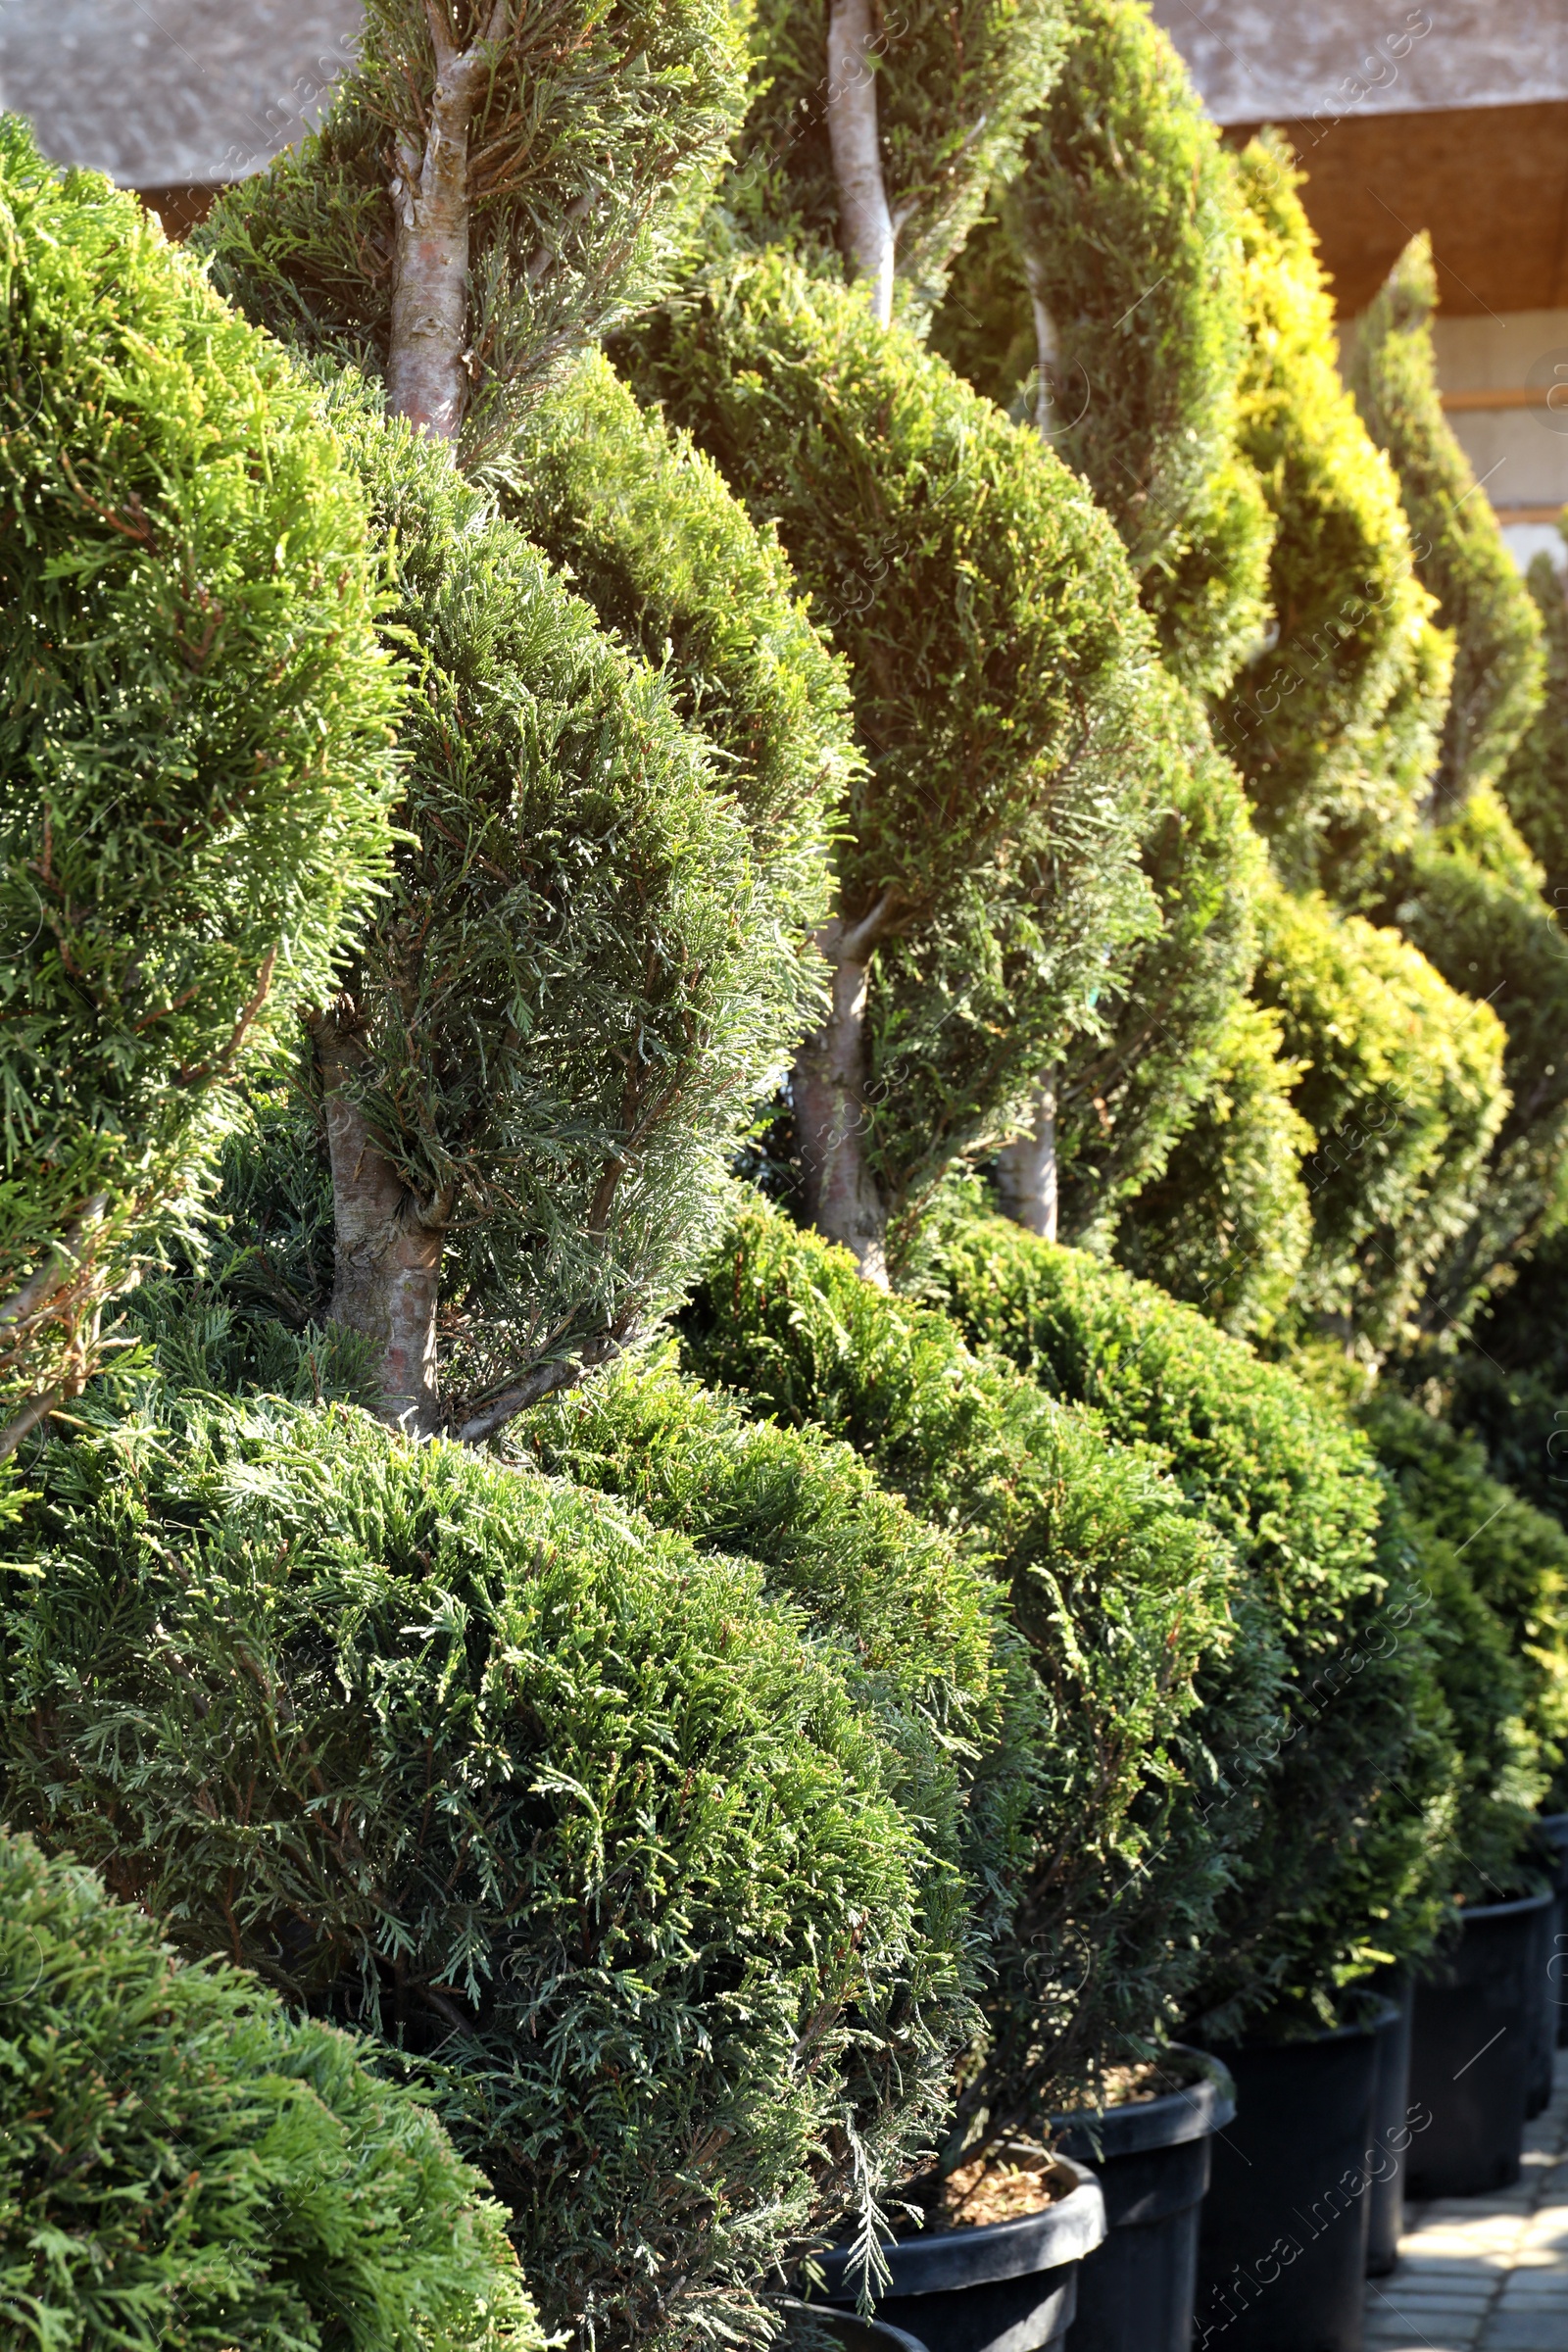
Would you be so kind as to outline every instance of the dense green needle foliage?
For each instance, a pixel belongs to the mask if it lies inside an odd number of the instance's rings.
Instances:
[[[1096,1417],[1059,1405],[996,1356],[970,1349],[949,1318],[864,1285],[850,1257],[759,1202],[739,1212],[722,1252],[682,1320],[682,1348],[701,1376],[731,1388],[745,1412],[777,1417],[800,1445],[814,1422],[849,1442],[914,1510],[951,1533],[1001,1581],[1036,1670],[1036,1789],[1014,1886],[1015,1912],[991,1948],[995,1982],[983,1997],[990,2046],[960,2098],[949,2162],[971,2133],[1040,2128],[1054,2105],[1082,2094],[1100,2068],[1142,2050],[1174,2022],[1199,1970],[1229,1860],[1252,1802],[1226,1761],[1268,1731],[1283,1664],[1269,1627],[1235,1607],[1230,1552],[1145,1457],[1110,1444]],[[1200,1733],[1197,1699],[1208,1674],[1224,1676],[1228,1705]]]
[[[1443,412],[1430,330],[1439,296],[1429,235],[1424,231],[1409,242],[1355,332],[1349,374],[1367,429],[1395,466],[1412,535],[1418,577],[1438,601],[1438,621],[1454,639],[1454,668],[1440,760],[1431,785],[1436,811],[1448,814],[1480,784],[1495,781],[1541,702],[1543,668],[1537,609],[1504,545],[1492,506],[1476,492],[1475,475]]]
[[[1540,616],[1544,669],[1543,699],[1498,780],[1498,788],[1513,820],[1544,871],[1545,897],[1559,915],[1568,903],[1568,603],[1562,574],[1544,552],[1534,557],[1526,580]]]
[[[1366,859],[1411,829],[1436,751],[1446,682],[1446,653],[1429,623],[1433,602],[1419,582],[1394,469],[1372,443],[1337,369],[1334,315],[1287,150],[1272,138],[1252,142],[1239,162],[1249,348],[1240,391],[1240,448],[1260,482],[1276,523],[1268,583],[1277,635],[1241,675],[1218,719],[1218,739],[1241,768],[1284,877],[1296,888],[1320,881],[1341,899],[1350,897]]]
[[[1416,1558],[1439,1602],[1437,1642],[1443,1685],[1474,1781],[1456,1840],[1467,1863],[1501,1882],[1518,1862],[1530,1816],[1547,1788],[1549,1810],[1561,1805],[1568,1780],[1568,1537],[1558,1524],[1489,1475],[1481,1446],[1382,1384],[1357,1415],[1384,1464],[1392,1473],[1417,1536]]]
[[[1455,1427],[1473,1434],[1484,1446],[1492,1474],[1558,1523],[1568,1525],[1568,1228],[1558,1224],[1489,1298],[1475,1325],[1472,1345],[1440,1365],[1426,1367],[1442,1377],[1447,1416]]]
[[[57,174],[11,117],[0,125],[0,1072],[5,1104],[0,1234],[0,1448],[45,1403],[75,1393],[97,1359],[101,1308],[167,1230],[189,1215],[218,1145],[239,1116],[238,1081],[287,1040],[294,1011],[329,991],[347,924],[363,915],[388,861],[394,677],[372,634],[377,583],[361,493],[322,420],[317,396],[276,347],[232,317],[131,196],[87,173]]]
[[[1321,900],[1273,891],[1259,900],[1265,946],[1254,982],[1254,995],[1281,1019],[1284,1054],[1300,1069],[1291,1099],[1315,1135],[1315,1149],[1301,1168],[1311,1200],[1313,1239],[1297,1296],[1302,1309],[1365,1351],[1384,1351],[1414,1329],[1428,1279],[1446,1249],[1463,1232],[1490,1178],[1488,1157],[1508,1106],[1502,1069],[1506,1035],[1492,1008],[1459,994],[1406,942],[1357,916],[1336,916]]]
[[[981,210],[989,181],[1014,160],[1025,119],[1045,96],[1060,58],[1067,11],[1063,0],[913,0],[879,20],[872,53],[878,143],[888,207],[895,226],[897,275],[917,318],[940,294],[953,259]],[[739,170],[723,193],[754,236],[790,245],[817,267],[840,254],[841,220],[827,121],[827,9],[822,0],[759,0],[754,44],[753,97],[738,154]]]
[[[1465,1327],[1481,1298],[1560,1213],[1568,1133],[1568,943],[1543,894],[1544,878],[1491,786],[1480,784],[1448,822],[1421,836],[1407,856],[1391,861],[1377,917],[1397,927],[1453,988],[1487,1004],[1504,1030],[1503,1077],[1510,1097],[1469,1216],[1433,1269],[1422,1305],[1421,1325],[1434,1334]]]
[[[518,1],[447,0],[430,12],[402,0],[368,0],[356,70],[340,78],[323,128],[224,193],[196,242],[213,257],[217,283],[244,312],[302,348],[379,372],[388,365],[397,244],[398,178],[427,137],[437,67],[432,23],[462,45],[488,37],[492,64],[468,136],[466,181],[469,297],[466,354],[472,386],[461,444],[466,466],[503,454],[520,417],[563,362],[649,297],[667,273],[690,211],[738,127],[743,103],[744,17],[718,0],[620,0],[607,8],[586,0],[531,12]]]
[[[1120,1264],[1201,1310],[1222,1329],[1241,1339],[1267,1335],[1285,1316],[1312,1243],[1311,1201],[1301,1169],[1317,1139],[1290,1100],[1300,1066],[1282,1058],[1280,1016],[1250,1003],[1237,1008],[1220,1041],[1209,1090],[1155,1180],[1144,1186],[1117,1223],[1114,1254]]]
[[[1250,477],[1234,463],[1235,394],[1243,357],[1243,270],[1233,168],[1173,46],[1138,0],[1092,0],[1073,9],[1068,48],[1047,103],[1031,120],[1016,172],[992,195],[993,214],[966,244],[932,338],[964,376],[1015,414],[1030,412],[1115,521],[1177,673],[1212,691],[1222,686],[1262,625],[1271,518]]]
[[[5,1651],[6,1806],[16,1822],[106,1864],[186,1951],[232,1953],[282,1989],[429,2058],[444,2117],[503,2198],[548,2321],[608,2342],[690,2342],[753,2310],[747,2287],[814,2222],[866,2202],[919,2142],[973,2016],[960,1984],[961,1884],[924,1842],[920,1800],[944,1801],[929,1737],[901,1754],[855,1693],[871,1679],[851,1642],[765,1587],[760,1567],[702,1552],[609,1501],[448,1445],[411,1446],[353,1410],[302,1411],[277,1401],[182,1406],[156,1392],[39,1452],[22,1526],[10,1541]]]
[[[0,1833],[0,2329],[8,2343],[48,2352],[218,2352],[241,2342],[259,2352],[543,2352],[543,2340],[505,2233],[505,2217],[423,2103],[367,2069],[371,2049],[325,2024],[292,2022],[275,1996],[229,1966],[176,1966],[143,1912],[109,1901],[88,1870],[42,1856],[29,1839]]]
[[[956,1221],[937,1253],[958,1322],[976,1342],[991,1343],[1054,1396],[1094,1406],[1111,1436],[1155,1446],[1194,1510],[1236,1545],[1255,1618],[1284,1645],[1288,1671],[1277,1715],[1261,1735],[1234,1743],[1225,1676],[1212,1675],[1195,1730],[1227,1747],[1250,1812],[1247,1844],[1190,1992],[1191,2009],[1212,2032],[1270,2002],[1291,2016],[1331,2014],[1335,1992],[1387,1957],[1419,1951],[1430,1938],[1451,1869],[1450,1836],[1455,1763],[1446,1711],[1435,1683],[1427,1602],[1365,1441],[1283,1368],[1263,1363],[1193,1310],[1085,1255],[1054,1247],[999,1219]]]
[[[867,1152],[894,1220],[913,1210],[953,1157],[998,1129],[1066,1028],[1086,1013],[1107,952],[1151,922],[1150,894],[1136,866],[1139,733],[1155,709],[1152,650],[1115,539],[1069,472],[900,328],[880,329],[860,299],[773,254],[738,262],[638,333],[633,363],[640,388],[663,400],[761,522],[774,524],[819,622],[851,662],[857,724],[868,771],[851,787],[838,861],[840,917],[850,926],[871,917],[880,942],[871,973],[866,1096],[874,1107]]]

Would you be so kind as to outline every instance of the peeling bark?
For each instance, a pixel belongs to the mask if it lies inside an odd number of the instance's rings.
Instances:
[[[436,1345],[436,1319],[443,1242],[452,1204],[448,1199],[420,1203],[376,1141],[351,1088],[364,1054],[349,1025],[327,1014],[314,1024],[322,1082],[334,1200],[334,1285],[329,1311],[332,1320],[367,1336],[379,1350],[380,1418],[412,1435],[430,1436],[440,1425]]]
[[[492,46],[505,25],[506,0],[496,0],[481,36],[466,50],[456,51],[447,36],[443,10],[427,8],[437,71],[421,153],[401,144],[391,192],[397,227],[388,364],[389,406],[435,439],[457,441],[468,397],[467,340],[470,224],[468,151],[470,124],[491,72]]]
[[[826,119],[845,248],[857,273],[867,281],[874,315],[884,326],[891,321],[895,257],[895,229],[887,199],[880,154],[876,82],[872,54],[875,32],[872,0],[832,0],[827,38]]]
[[[865,1279],[880,1288],[888,1288],[885,1247],[887,1213],[867,1158],[871,1121],[866,1096],[867,1051],[865,1024],[871,951],[886,922],[891,901],[885,899],[861,922],[850,927],[834,922],[817,935],[817,944],[832,967],[832,1004],[827,1021],[806,1039],[796,1058],[792,1088],[799,1149],[805,1177],[807,1215],[816,1230],[850,1250]]]
[[[1055,1146],[1055,1073],[1048,1072],[1035,1095],[1031,1126],[1001,1149],[996,1157],[996,1181],[999,1203],[1005,1215],[1036,1235],[1054,1242],[1057,1233],[1058,1190]]]

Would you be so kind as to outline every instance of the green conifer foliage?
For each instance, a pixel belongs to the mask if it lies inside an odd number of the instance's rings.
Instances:
[[[1457,1765],[1431,1646],[1429,1604],[1365,1440],[1283,1368],[1262,1362],[1188,1306],[1091,1258],[990,1218],[954,1221],[936,1253],[957,1320],[976,1343],[992,1345],[1054,1396],[1093,1406],[1111,1437],[1158,1448],[1191,1507],[1236,1545],[1255,1618],[1284,1645],[1288,1671],[1277,1716],[1262,1734],[1231,1745],[1227,1671],[1211,1669],[1194,1731],[1225,1741],[1226,1772],[1238,1779],[1246,1816],[1246,1841],[1187,1998],[1207,2031],[1228,2031],[1259,2007],[1328,2020],[1338,1991],[1388,1957],[1420,1951],[1431,1939],[1455,1870],[1452,1820]]]
[[[191,1406],[153,1394],[38,1453],[8,1591],[3,1666],[6,1808],[42,1839],[104,1861],[184,1950],[239,1956],[290,1998],[367,2027],[418,2059],[455,2139],[492,2180],[549,2327],[601,2345],[703,2343],[719,2328],[765,2334],[750,2288],[808,2231],[851,2208],[866,2224],[879,2187],[927,2143],[954,2065],[972,2030],[956,1771],[943,1718],[944,1688],[971,1726],[989,1662],[985,1622],[943,1547],[927,1546],[922,1603],[898,1641],[871,1575],[835,1625],[836,1588],[770,1589],[762,1569],[658,1531],[625,1506],[449,1444],[412,1446],[356,1411],[290,1408],[276,1399]],[[923,1625],[959,1634],[942,1668],[918,1655]],[[881,1656],[859,1638],[879,1619]]]
[[[1336,916],[1322,901],[1272,890],[1259,898],[1264,944],[1253,996],[1280,1018],[1284,1054],[1299,1070],[1291,1100],[1316,1139],[1301,1171],[1310,1197],[1313,1238],[1297,1295],[1299,1305],[1348,1341],[1379,1354],[1413,1330],[1427,1281],[1443,1253],[1466,1226],[1488,1180],[1488,1158],[1509,1104],[1503,1078],[1505,1033],[1493,1009],[1453,991],[1412,946],[1358,916]]]
[[[384,1406],[396,1418],[483,1438],[536,1396],[618,1349],[658,1312],[716,1228],[725,1159],[806,1020],[811,974],[799,950],[822,904],[821,797],[834,772],[821,758],[717,762],[682,720],[665,676],[613,645],[530,542],[410,427],[363,416],[355,426],[378,525],[396,554],[396,642],[408,659],[414,688],[405,737],[411,840],[399,853],[395,888],[332,1005],[315,1023],[337,1194],[336,1277],[330,1314],[384,1348]],[[396,1281],[383,1285],[383,1233],[399,1252]]]
[[[646,298],[665,270],[682,213],[738,127],[743,86],[744,17],[720,0],[624,1],[537,12],[514,0],[368,0],[357,67],[338,83],[322,129],[224,194],[197,242],[215,257],[217,282],[241,309],[289,340],[393,376],[392,405],[448,440],[461,433],[466,465],[505,450],[520,414],[563,361]],[[444,373],[435,399],[406,400],[403,377],[420,329],[398,316],[399,277],[421,236],[453,258],[455,309],[432,296]]]
[[[1395,924],[1455,990],[1486,1003],[1501,1022],[1505,1039],[1503,1073],[1509,1099],[1467,1220],[1444,1251],[1429,1283],[1420,1320],[1430,1333],[1464,1327],[1512,1258],[1532,1248],[1560,1213],[1568,1136],[1568,943],[1542,893],[1544,879],[1492,787],[1481,785],[1448,822],[1422,836],[1407,856],[1391,862],[1378,920]]]
[[[851,663],[857,724],[868,770],[850,793],[829,953],[843,1017],[822,1056],[830,1063],[857,1022],[865,1042],[859,1070],[823,1082],[840,1109],[823,1120],[860,1122],[869,1195],[845,1178],[845,1214],[815,1211],[873,1264],[889,1219],[896,1257],[913,1213],[951,1159],[998,1132],[1061,1035],[1084,1015],[1109,951],[1150,923],[1150,894],[1135,865],[1140,732],[1156,708],[1152,650],[1114,536],[1061,466],[899,327],[882,328],[858,297],[771,253],[734,263],[637,337],[636,378],[710,454],[760,522],[773,523],[819,619]]]
[[[1544,552],[1533,559],[1526,581],[1541,618],[1543,652],[1545,667],[1542,702],[1520,739],[1498,782],[1508,811],[1544,873],[1544,895],[1559,916],[1568,904],[1568,605],[1562,574]]]
[[[1128,1270],[1197,1307],[1233,1337],[1250,1338],[1268,1334],[1286,1313],[1312,1242],[1311,1204],[1301,1168],[1317,1140],[1291,1101],[1301,1069],[1282,1056],[1280,1015],[1248,1002],[1236,1008],[1222,1036],[1208,1092],[1157,1176],[1129,1203],[1116,1228],[1113,1254]]]
[[[1283,1665],[1278,1637],[1237,1588],[1228,1551],[1147,1458],[1111,1443],[1097,1417],[1057,1403],[990,1351],[969,1348],[950,1318],[863,1284],[851,1257],[759,1201],[739,1211],[723,1250],[682,1318],[682,1349],[701,1376],[732,1388],[743,1410],[780,1422],[799,1445],[817,1423],[848,1442],[917,1513],[951,1533],[1000,1580],[1035,1668],[1034,1798],[1011,1891],[1017,1910],[993,1933],[985,2061],[967,2080],[945,2158],[952,2165],[970,2132],[1042,2131],[1054,2106],[1083,2095],[1101,2067],[1146,2047],[1175,2021],[1200,1966],[1231,1857],[1250,1822],[1252,1799],[1240,1762],[1276,1715]],[[696,1514],[727,1507],[728,1486],[708,1480]],[[1214,1677],[1225,1686],[1224,1708],[1194,1710]],[[615,1403],[628,1456],[645,1439]]]
[[[395,680],[372,633],[377,586],[363,499],[309,388],[275,346],[233,318],[134,201],[90,173],[56,174],[15,118],[0,124],[0,1057],[5,1099],[0,1246],[0,1452],[79,1388],[99,1358],[102,1307],[170,1227],[188,1217],[221,1139],[241,1115],[238,1082],[280,1049],[299,1007],[328,993],[347,925],[363,914],[388,862]]]
[[[73,2352],[168,2352],[168,2347],[244,2344],[258,2352],[543,2352],[544,2341],[505,2234],[505,2216],[417,2095],[367,2069],[368,2047],[323,2023],[292,2021],[275,1996],[230,1966],[176,1966],[144,1912],[110,1901],[88,1870],[41,1855],[30,1839],[0,1832],[0,2328],[9,2342]]]
[[[951,264],[984,204],[987,186],[1015,157],[1025,117],[1045,96],[1061,56],[1066,11],[1064,0],[963,0],[954,8],[913,0],[859,30],[871,130],[879,152],[890,267],[917,313],[939,297]],[[725,196],[755,234],[792,244],[819,261],[841,254],[855,267],[857,243],[842,219],[842,183],[835,167],[830,99],[837,96],[830,60],[833,37],[856,38],[850,0],[759,0],[755,40],[755,92],[738,152],[742,170]]]
[[[1368,851],[1411,830],[1426,786],[1422,753],[1441,722],[1442,658],[1427,636],[1433,601],[1420,586],[1394,469],[1371,441],[1337,371],[1334,314],[1297,189],[1298,177],[1282,143],[1254,140],[1239,161],[1249,350],[1240,391],[1240,449],[1261,483],[1276,523],[1268,583],[1276,639],[1249,664],[1218,716],[1217,738],[1241,767],[1281,872],[1295,888],[1321,881],[1342,898]]]
[[[1404,250],[1357,329],[1349,377],[1371,436],[1393,461],[1412,534],[1418,576],[1438,600],[1438,622],[1455,638],[1455,666],[1433,797],[1439,814],[1451,812],[1477,785],[1496,780],[1541,702],[1543,672],[1538,612],[1502,542],[1496,520],[1442,411],[1430,327],[1439,297],[1429,237],[1423,230]]]

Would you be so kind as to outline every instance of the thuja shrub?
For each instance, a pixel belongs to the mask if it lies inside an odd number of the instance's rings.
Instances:
[[[1427,1631],[1430,1612],[1366,1441],[1283,1368],[1263,1362],[1190,1307],[1084,1254],[1044,1242],[998,1218],[956,1218],[932,1250],[957,1321],[976,1343],[990,1343],[1054,1396],[1092,1406],[1117,1440],[1155,1446],[1194,1511],[1236,1545],[1253,1610],[1284,1647],[1287,1670],[1275,1719],[1235,1756],[1247,1806],[1246,1844],[1189,1995],[1190,2011],[1212,2031],[1262,2009],[1287,2022],[1332,2015],[1337,1992],[1387,1957],[1421,1949],[1433,1932],[1449,1868],[1454,1759]],[[1194,1730],[1223,1737],[1230,1693],[1216,1674]]]
[[[238,1081],[288,1040],[297,1009],[331,992],[338,950],[388,867],[395,678],[373,634],[377,580],[362,494],[306,383],[275,345],[233,317],[130,195],[88,173],[59,174],[14,117],[0,125],[0,1054],[5,1099],[0,1211],[0,1450],[78,1387],[98,1360],[102,1307],[198,1196],[215,1150],[239,1117]]]
[[[1468,1216],[1435,1264],[1420,1314],[1424,1328],[1436,1333],[1463,1326],[1517,1253],[1533,1247],[1558,1212],[1568,1142],[1568,1055],[1562,1049],[1568,1014],[1568,942],[1543,893],[1544,873],[1534,862],[1492,787],[1482,784],[1446,823],[1420,837],[1407,856],[1391,861],[1375,918],[1397,927],[1453,989],[1488,1004],[1503,1026],[1502,1075],[1508,1099]]]
[[[109,1900],[92,1873],[67,1859],[46,1859],[29,1838],[0,1833],[0,2325],[10,2342],[83,2352],[111,2343],[126,2352],[245,2345],[278,2352],[543,2352],[544,2340],[505,2232],[505,2215],[422,2101],[369,2070],[370,2047],[320,2022],[296,2022],[257,1981],[224,1964],[177,1965],[144,1912]]]
[[[299,1410],[277,1400],[183,1407],[156,1392],[38,1451],[9,1560],[5,1652],[6,1801],[11,1820],[104,1866],[185,1951],[241,1958],[289,1998],[364,2027],[429,2062],[443,2117],[502,2198],[548,2323],[604,2342],[697,2340],[714,2325],[748,2327],[749,2286],[817,2221],[859,2207],[921,2140],[971,2019],[953,1949],[923,1928],[957,1902],[895,1792],[914,1775],[854,1694],[859,1662],[749,1563],[706,1553],[597,1496],[446,1445],[411,1446],[352,1409]]]
[[[1475,475],[1443,412],[1431,329],[1439,292],[1429,236],[1423,231],[1406,246],[1355,331],[1348,376],[1371,436],[1392,460],[1413,537],[1419,578],[1438,600],[1437,620],[1454,639],[1456,662],[1432,795],[1439,813],[1450,812],[1477,785],[1496,780],[1542,700],[1543,666],[1537,607],[1510,558],[1489,501],[1475,495]]]
[[[1491,1295],[1456,1356],[1412,1368],[1439,1378],[1448,1420],[1481,1442],[1493,1476],[1560,1524],[1568,1524],[1568,1319],[1563,1307],[1568,1289],[1568,1230],[1558,1223]]]
[[[1150,713],[1152,651],[1114,534],[1071,475],[899,326],[880,328],[860,295],[808,274],[777,252],[734,262],[638,331],[628,357],[636,386],[690,431],[760,522],[773,523],[815,616],[851,663],[856,723],[868,770],[849,791],[837,856],[839,923],[869,938],[866,1155],[898,1247],[919,1201],[956,1155],[1006,1120],[1063,1032],[1088,1009],[1107,954],[1152,922],[1152,897],[1137,867],[1141,730]]]
[[[1526,581],[1539,612],[1544,669],[1542,700],[1498,779],[1498,789],[1517,827],[1544,871],[1545,895],[1556,911],[1568,905],[1568,602],[1561,573],[1545,552],[1533,558]]]
[[[1291,1099],[1316,1139],[1302,1169],[1311,1203],[1313,1239],[1297,1293],[1299,1306],[1369,1351],[1385,1350],[1416,1326],[1428,1280],[1444,1251],[1467,1226],[1488,1178],[1488,1159],[1509,1103],[1503,1078],[1505,1032],[1493,1008],[1458,994],[1409,943],[1358,916],[1339,916],[1319,898],[1269,892],[1258,901],[1264,942],[1252,992],[1280,1020],[1284,1054],[1300,1069]]]
[[[1112,1254],[1121,1265],[1194,1306],[1235,1338],[1266,1336],[1285,1317],[1312,1242],[1311,1203],[1301,1170],[1317,1140],[1291,1101],[1300,1066],[1282,1058],[1280,1016],[1249,1002],[1236,1009],[1225,1031],[1207,1093],[1155,1179],[1143,1187],[1117,1222]]]
[[[1229,1552],[1144,1456],[1112,1445],[1096,1417],[1057,1404],[997,1357],[970,1349],[948,1317],[866,1286],[850,1256],[760,1201],[740,1208],[722,1250],[682,1317],[682,1348],[701,1377],[729,1388],[743,1412],[774,1419],[802,1446],[814,1423],[847,1442],[916,1513],[952,1533],[999,1581],[1033,1665],[1038,1723],[1033,1733],[1036,1786],[1006,1919],[992,1941],[985,2061],[966,2082],[946,2157],[952,2163],[970,2132],[1041,2128],[1054,2103],[1081,2093],[1102,2066],[1144,2049],[1174,2021],[1196,1975],[1240,1822],[1226,1758],[1267,1730],[1282,1665],[1271,1631],[1236,1600]],[[1194,1731],[1203,1677],[1226,1672],[1231,1705],[1200,1739]],[[616,1446],[629,1457],[651,1446],[635,1421]],[[671,1503],[702,1518],[713,1505],[681,1488]]]
[[[1240,449],[1261,484],[1275,520],[1268,594],[1279,622],[1278,639],[1244,669],[1218,716],[1218,738],[1240,766],[1283,872],[1298,887],[1320,879],[1339,890],[1341,873],[1413,822],[1442,716],[1443,665],[1427,639],[1432,600],[1419,582],[1394,469],[1371,440],[1338,372],[1335,319],[1287,148],[1274,139],[1253,141],[1238,162],[1250,347],[1240,389]]]

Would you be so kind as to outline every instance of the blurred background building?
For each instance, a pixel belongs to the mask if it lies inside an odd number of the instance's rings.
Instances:
[[[1304,197],[1348,327],[1411,233],[1431,230],[1443,295],[1436,336],[1445,397],[1455,428],[1522,564],[1541,546],[1564,560],[1554,518],[1568,498],[1568,0],[1153,0],[1153,13],[1180,48],[1214,118],[1236,139],[1268,121],[1286,128],[1309,176]],[[175,233],[203,212],[215,186],[259,169],[318,119],[326,89],[352,53],[361,16],[360,0],[0,0],[0,101],[31,117],[44,148],[59,160],[87,163],[144,193]]]

